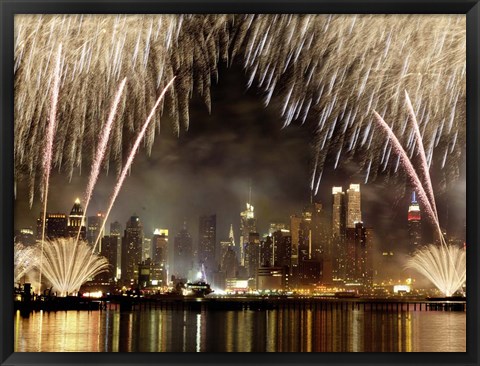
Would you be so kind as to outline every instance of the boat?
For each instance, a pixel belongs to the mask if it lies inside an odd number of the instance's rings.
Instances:
[[[187,292],[187,296],[205,296],[213,292],[209,284],[203,281],[197,281],[195,282],[187,283],[185,287],[186,287]]]

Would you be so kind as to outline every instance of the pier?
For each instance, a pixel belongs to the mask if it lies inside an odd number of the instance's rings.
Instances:
[[[27,302],[15,301],[15,310],[32,311],[44,310],[48,311],[69,310],[86,310],[90,311],[107,309],[125,311],[137,311],[157,309],[162,310],[178,310],[197,311],[234,310],[238,311],[251,310],[255,311],[268,310],[309,310],[336,311],[394,312],[417,311],[466,311],[466,300],[448,300],[444,299],[434,300],[373,299],[351,298],[353,299],[293,297],[289,298],[281,297],[205,297],[171,296],[143,297],[136,297],[115,295],[94,299],[77,297],[53,298]]]

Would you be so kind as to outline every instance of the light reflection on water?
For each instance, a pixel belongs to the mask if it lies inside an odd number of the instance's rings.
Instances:
[[[348,311],[299,309],[226,311],[163,310],[158,309],[134,312],[104,311],[78,311],[34,312],[27,318],[23,318],[18,311],[15,315],[15,352],[240,352],[397,352],[466,352],[466,312],[422,311],[397,312],[353,310]]]

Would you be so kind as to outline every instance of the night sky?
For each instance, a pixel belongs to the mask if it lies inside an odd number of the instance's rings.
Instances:
[[[221,68],[218,84],[212,86],[212,109],[211,116],[200,98],[194,98],[190,106],[190,130],[181,132],[179,138],[174,134],[167,116],[162,119],[161,135],[156,138],[151,157],[142,149],[135,159],[131,171],[115,204],[106,227],[109,232],[109,222],[120,221],[123,227],[130,216],[137,213],[143,223],[146,237],[151,237],[154,228],[169,228],[171,239],[179,231],[185,218],[196,245],[198,233],[198,217],[203,214],[217,214],[217,242],[228,238],[229,227],[232,222],[238,243],[240,211],[244,210],[251,181],[252,197],[260,233],[266,233],[270,222],[289,222],[289,215],[300,212],[309,200],[313,153],[313,120],[308,120],[303,127],[295,123],[284,129],[276,100],[266,109],[262,102],[262,95],[254,89],[246,90],[246,78],[241,68],[234,65],[229,69]],[[399,249],[404,245],[410,189],[405,187],[405,180],[387,181],[380,177],[364,186],[365,174],[352,160],[333,170],[330,165],[325,169],[317,198],[331,212],[331,186],[342,185],[345,191],[350,183],[361,183],[363,220],[366,226],[374,228],[379,238],[379,249]],[[459,179],[436,195],[441,224],[451,233],[461,235],[466,214],[465,163]],[[76,197],[83,197],[90,168],[86,165],[80,175],[78,169],[69,183],[67,173],[52,173],[48,206],[48,212],[69,212]],[[42,206],[37,195],[32,210],[28,206],[28,196],[25,182],[19,181],[17,187],[17,198],[15,202],[15,228],[34,226]],[[115,179],[114,173],[100,175],[87,215],[106,210]],[[434,191],[438,185],[434,178],[440,174],[433,168]]]

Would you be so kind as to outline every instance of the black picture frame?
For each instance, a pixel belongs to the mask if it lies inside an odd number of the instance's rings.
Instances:
[[[413,364],[472,365],[479,364],[478,335],[480,329],[478,280],[480,232],[478,226],[480,159],[480,130],[479,125],[480,87],[479,76],[480,54],[480,5],[478,0],[397,0],[393,1],[381,0],[358,1],[346,0],[253,0],[243,1],[221,0],[145,0],[141,1],[125,0],[116,1],[108,0],[99,1],[81,0],[0,0],[0,43],[1,57],[0,61],[1,79],[0,101],[1,118],[0,141],[1,152],[0,167],[1,184],[0,207],[0,257],[2,268],[0,292],[1,309],[0,318],[0,365],[22,365],[26,364],[53,365],[119,364],[123,365],[150,364],[175,365],[196,364],[200,365],[215,364],[328,364],[349,365],[386,364],[409,365]],[[466,14],[467,24],[467,181],[467,241],[470,245],[467,254],[467,287],[468,295],[467,318],[467,352],[461,353],[295,353],[286,354],[254,353],[231,354],[227,353],[180,354],[172,353],[13,353],[13,306],[11,284],[13,280],[13,226],[13,110],[13,33],[14,15],[27,13],[93,13],[98,14],[121,13],[373,13],[422,14]]]

